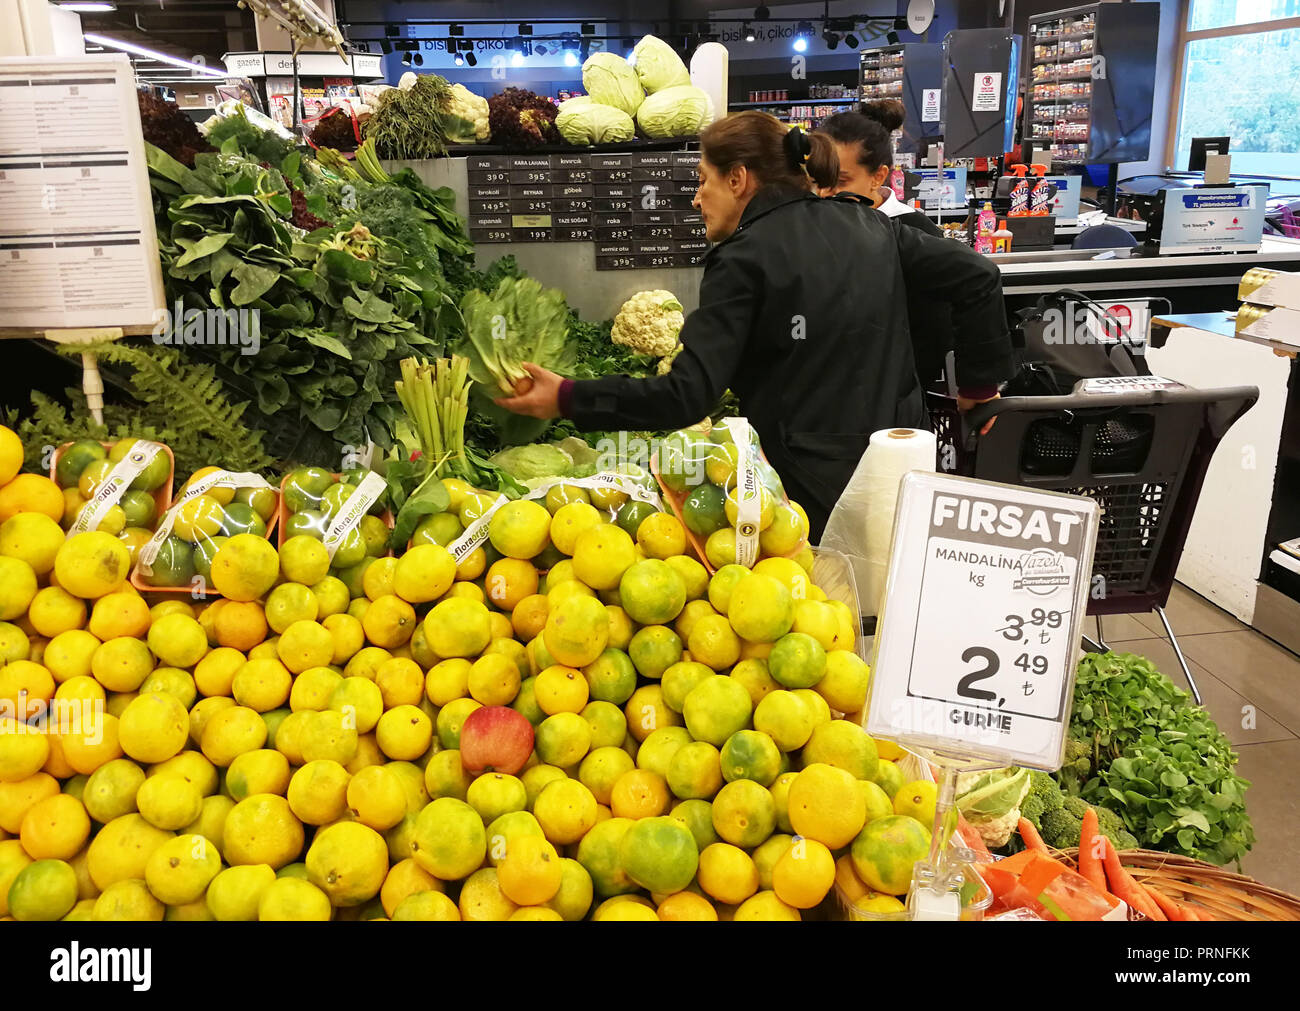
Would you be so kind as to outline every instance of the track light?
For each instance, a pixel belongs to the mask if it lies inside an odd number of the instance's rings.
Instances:
[[[386,24],[384,29],[386,37],[392,38],[400,36],[400,26],[390,24]]]
[[[451,37],[462,37],[464,34],[464,26],[459,24],[451,23],[448,27],[448,35]]]
[[[744,40],[747,42],[753,42],[756,40],[756,36],[754,28],[747,24],[743,26]]]
[[[580,62],[578,53],[571,49],[564,49],[563,61],[565,66],[570,67],[578,66]]]
[[[767,20],[770,16],[769,8],[765,5],[758,5],[754,11],[754,18],[757,20]]]
[[[520,36],[533,36],[533,26],[528,23],[520,23],[518,27]]]
[[[893,45],[899,44],[899,38],[897,32],[893,31],[889,31],[886,36],[888,44]]]
[[[581,25],[581,34],[584,36],[594,36],[596,33],[596,24],[588,22],[583,22]]]
[[[475,67],[478,62],[476,55],[471,51],[465,53],[465,62],[471,67]]]
[[[453,58],[455,66],[463,66],[465,61],[463,57],[458,51]]]
[[[828,50],[835,50],[838,46],[840,42],[840,37],[837,33],[827,30],[821,34],[827,46]]]
[[[858,48],[860,43],[857,37],[854,34],[850,33],[845,36],[845,41],[847,46],[854,49]]]
[[[516,51],[512,54],[511,61],[511,65],[515,67],[519,67],[523,65],[524,61],[524,54],[520,51]]]

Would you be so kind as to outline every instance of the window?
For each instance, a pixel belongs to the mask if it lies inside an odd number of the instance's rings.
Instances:
[[[1173,165],[1177,170],[1187,166],[1192,138],[1202,136],[1230,136],[1233,171],[1300,177],[1300,0],[1190,0],[1183,41],[1182,84]]]

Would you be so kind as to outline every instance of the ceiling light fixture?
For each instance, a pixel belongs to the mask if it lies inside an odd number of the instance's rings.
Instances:
[[[756,40],[756,36],[755,29],[750,25],[747,24],[743,26],[744,40],[751,43]]]
[[[765,5],[758,5],[754,11],[754,18],[757,20],[767,20],[770,16],[770,9]]]
[[[840,36],[834,32],[827,30],[822,33],[823,39],[826,43],[828,50],[835,50],[838,46],[840,42]]]
[[[856,35],[850,33],[845,36],[845,42],[850,48],[857,49],[860,44],[859,40]]]
[[[124,52],[142,56],[147,56],[166,63],[189,70],[194,73],[214,77],[226,78],[228,74],[224,69],[218,70],[126,42],[93,33],[85,33],[83,37],[87,41]]]
[[[533,26],[529,23],[520,23],[518,27],[520,36],[533,36]]]

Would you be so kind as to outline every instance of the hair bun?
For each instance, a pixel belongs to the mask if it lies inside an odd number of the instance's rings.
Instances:
[[[880,99],[863,103],[860,108],[861,114],[879,123],[892,133],[903,126],[905,119],[905,110],[902,102],[896,99]]]
[[[796,168],[800,168],[804,166],[812,152],[812,143],[808,137],[798,126],[793,126],[786,134],[783,143],[787,158],[791,165]]]

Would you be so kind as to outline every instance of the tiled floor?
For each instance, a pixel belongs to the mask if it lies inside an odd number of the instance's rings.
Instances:
[[[1177,584],[1165,610],[1202,694],[1203,702],[1238,751],[1240,774],[1252,783],[1245,797],[1258,842],[1243,861],[1243,871],[1264,883],[1300,895],[1300,685],[1300,658],[1254,631],[1195,593]],[[1114,649],[1144,655],[1182,687],[1184,677],[1155,612],[1146,615],[1106,617],[1101,624],[1105,642]]]

